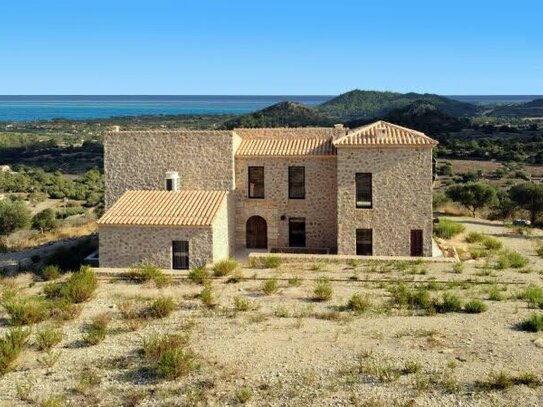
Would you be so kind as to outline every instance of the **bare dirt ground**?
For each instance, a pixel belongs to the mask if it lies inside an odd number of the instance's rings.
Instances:
[[[453,272],[451,264],[417,264],[413,266],[368,262],[357,264],[283,264],[277,269],[242,268],[244,280],[232,283],[225,276],[211,281],[217,306],[208,309],[198,297],[202,286],[180,278],[165,288],[103,279],[93,299],[85,303],[80,317],[61,326],[66,336],[57,347],[58,360],[51,368],[38,361],[45,355],[31,346],[18,361],[18,367],[0,379],[0,405],[38,405],[55,397],[65,405],[149,405],[226,405],[317,406],[340,405],[380,406],[543,406],[543,386],[536,380],[543,380],[543,334],[521,331],[517,325],[535,311],[517,296],[530,282],[542,286],[543,260],[536,255],[534,242],[543,234],[539,232],[527,237],[516,236],[496,222],[459,217],[469,231],[476,230],[496,236],[508,248],[528,257],[530,264],[522,269],[497,270],[493,265],[496,257],[466,262],[461,273]],[[155,333],[190,333],[189,347],[195,352],[200,367],[193,372],[176,380],[159,379],[150,372],[140,353],[144,339]],[[403,279],[409,287],[425,284],[431,296],[440,298],[444,292],[454,293],[464,300],[482,299],[489,309],[479,315],[460,312],[427,314],[392,305],[389,289]],[[142,320],[135,326],[122,317],[118,304],[127,301],[144,306],[159,296],[172,296],[177,307],[170,317]],[[105,340],[93,347],[82,342],[85,327],[93,317],[106,312],[112,317]],[[314,301],[314,286],[319,278],[330,278],[333,291],[331,301]],[[353,293],[365,294],[371,303],[370,309],[359,314],[346,310],[345,306]],[[537,383],[495,385],[500,372],[512,377],[533,372]],[[33,283],[26,274],[16,279],[22,295],[40,293],[45,283]],[[277,278],[279,290],[268,296],[261,290],[267,278]],[[238,311],[234,305],[234,297],[246,298],[250,304],[249,311]],[[503,295],[500,301],[489,299],[491,288]],[[9,326],[4,318],[0,332],[5,333]],[[91,371],[98,379],[88,380]]]

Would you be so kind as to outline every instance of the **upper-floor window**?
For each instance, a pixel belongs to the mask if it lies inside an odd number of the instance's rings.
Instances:
[[[264,167],[260,166],[248,166],[248,188],[249,198],[255,198],[260,199],[264,198]]]
[[[289,166],[289,199],[305,199],[305,167],[301,166]]]
[[[356,208],[372,208],[372,173],[356,173],[355,181],[356,183]]]

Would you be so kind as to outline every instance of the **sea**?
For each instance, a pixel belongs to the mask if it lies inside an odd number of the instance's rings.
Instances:
[[[0,122],[31,121],[61,119],[80,120],[149,115],[178,115],[243,114],[259,110],[282,101],[295,101],[310,106],[318,105],[334,97],[330,95],[255,95],[251,96],[203,95],[178,95],[166,96],[150,95],[116,96],[83,95],[79,96],[67,95],[40,95],[0,96]],[[543,96],[531,95],[454,95],[449,97],[461,101],[477,104],[505,104],[526,102]]]

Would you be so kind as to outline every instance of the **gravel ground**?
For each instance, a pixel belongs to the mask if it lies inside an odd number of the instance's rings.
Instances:
[[[207,309],[197,297],[203,286],[181,280],[161,290],[150,284],[141,285],[120,281],[102,280],[94,298],[85,304],[79,318],[61,325],[66,337],[56,348],[60,358],[53,367],[47,368],[37,361],[45,355],[31,346],[18,361],[18,367],[0,379],[0,404],[6,406],[39,404],[54,396],[61,397],[65,405],[149,405],[234,405],[244,401],[247,405],[296,406],[358,405],[365,406],[543,406],[543,386],[513,385],[503,390],[488,390],[476,384],[489,382],[490,375],[504,372],[513,376],[530,371],[543,381],[543,334],[520,331],[516,325],[534,312],[516,295],[530,282],[543,286],[541,260],[536,255],[533,241],[542,236],[539,232],[527,237],[516,237],[498,223],[459,217],[468,229],[495,235],[509,248],[530,258],[530,266],[521,270],[493,270],[483,274],[485,260],[466,262],[462,274],[453,273],[451,264],[422,264],[411,267],[370,264],[351,265],[288,264],[273,270],[242,269],[246,281],[227,283],[227,277],[213,280],[212,287],[219,306]],[[388,306],[390,295],[387,289],[398,279],[420,282],[437,281],[472,281],[446,288],[464,299],[481,298],[489,309],[481,314],[452,313],[428,315]],[[190,332],[190,347],[198,357],[199,369],[185,377],[170,381],[157,378],[149,372],[139,352],[145,339],[154,333]],[[116,305],[127,299],[143,306],[161,294],[173,297],[178,307],[169,317],[142,321],[135,331],[129,330]],[[98,345],[87,346],[82,342],[84,326],[95,316],[105,312],[112,316],[106,339]],[[372,304],[370,311],[357,315],[343,309],[353,292],[367,295]],[[332,279],[333,295],[329,302],[317,302],[312,299],[315,280],[324,277]],[[22,275],[15,280],[23,295],[41,293],[44,283],[32,283],[29,275]],[[267,296],[261,291],[263,279],[278,278],[279,291]],[[236,313],[232,300],[237,296],[248,298],[254,309]],[[497,282],[506,298],[502,301],[488,301],[488,287]],[[80,381],[91,371],[101,380],[83,386]],[[26,392],[15,390],[30,381],[33,385],[27,396],[32,401],[23,401]],[[444,289],[431,289],[431,296],[441,296]],[[0,331],[8,330],[5,314]]]

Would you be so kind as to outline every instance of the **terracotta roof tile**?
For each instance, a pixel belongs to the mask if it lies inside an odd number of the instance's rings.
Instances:
[[[410,146],[414,147],[421,146],[434,146],[439,143],[423,133],[410,129],[383,121],[376,122],[353,130],[346,135],[335,140],[334,145],[338,147],[345,146],[351,146],[370,147],[375,146],[379,147],[394,146]]]
[[[244,139],[236,153],[237,157],[258,156],[306,156],[308,155],[327,156],[335,155],[336,151],[331,138],[325,139],[321,138],[309,139],[289,138],[281,139],[274,138],[270,139]]]
[[[220,206],[227,195],[227,191],[188,191],[141,190],[137,191],[127,191],[119,199],[102,217],[97,223],[100,225],[181,226],[210,226]]]

